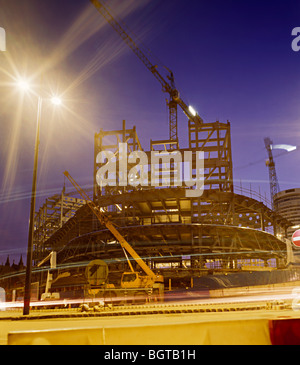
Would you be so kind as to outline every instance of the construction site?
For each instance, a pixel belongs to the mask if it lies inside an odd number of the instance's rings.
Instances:
[[[232,181],[232,167],[230,137],[230,124],[217,122],[204,124],[198,127],[192,121],[188,124],[190,140],[186,149],[195,152],[200,150],[205,152],[205,186],[202,196],[197,198],[185,197],[186,187],[141,187],[121,186],[100,188],[96,182],[96,174],[100,164],[95,163],[98,152],[107,149],[117,151],[119,142],[127,142],[132,151],[142,150],[135,128],[128,130],[125,125],[118,131],[101,131],[95,134],[95,151],[94,190],[89,192],[90,197],[97,206],[107,214],[118,230],[153,270],[164,272],[165,280],[177,283],[183,279],[189,283],[192,277],[204,275],[210,272],[226,272],[259,267],[267,269],[272,268],[284,268],[287,264],[287,229],[291,223],[260,201],[234,192]],[[78,262],[86,262],[100,258],[108,263],[110,275],[121,275],[127,264],[122,248],[111,232],[102,225],[77,192],[50,197],[36,214],[34,260],[36,265],[52,251],[57,252],[57,262],[62,265]],[[151,141],[152,149],[159,147],[167,152],[172,140]],[[184,148],[178,150],[184,152]]]
[[[99,12],[132,50],[157,80],[168,97],[167,103],[169,115],[169,137],[160,141],[149,135],[149,147],[142,146],[138,134],[139,127],[127,128],[126,121],[120,121],[120,130],[97,130],[94,139],[94,156],[93,188],[84,191],[74,183],[64,185],[61,193],[48,197],[43,205],[36,210],[34,223],[33,264],[32,285],[36,284],[35,298],[40,299],[42,294],[61,299],[92,296],[104,296],[107,291],[111,299],[116,289],[156,288],[161,293],[198,288],[212,289],[204,283],[206,277],[229,278],[230,274],[260,272],[269,274],[275,271],[285,273],[285,280],[297,280],[299,273],[290,269],[293,251],[288,229],[295,224],[281,214],[262,197],[254,192],[246,194],[233,184],[233,166],[231,144],[231,126],[229,121],[218,121],[204,122],[194,109],[183,101],[175,85],[174,76],[171,70],[165,77],[99,0],[91,1]],[[97,177],[100,169],[107,166],[107,160],[101,160],[98,155],[107,150],[115,159],[116,180],[124,179],[124,166],[119,159],[121,145],[127,145],[125,172],[134,170],[140,184],[101,184]],[[192,158],[191,177],[195,182],[197,175],[196,156],[200,151],[203,157],[201,194],[195,194],[195,186],[176,183],[178,167],[174,153],[184,156],[188,152]],[[7,296],[10,300],[23,297],[24,274],[9,278],[3,275],[2,286],[7,289]],[[270,141],[266,141],[270,174],[271,200],[278,191],[273,191],[276,184],[275,166],[270,147]],[[188,133],[188,145],[181,145],[177,122],[177,112],[186,115],[186,129]],[[154,155],[159,157],[155,172],[151,171],[150,163],[147,171],[138,170],[140,152],[150,160]],[[155,174],[156,184],[142,184],[142,174],[149,183]],[[245,280],[245,285],[261,285],[257,275],[254,282]],[[145,273],[152,283],[142,284]],[[55,264],[49,268],[49,260],[55,256]],[[133,163],[129,155],[137,157]],[[154,285],[159,282],[164,289]],[[71,171],[75,178],[78,171]],[[267,283],[273,283],[268,275]],[[130,272],[136,276],[130,279]],[[128,276],[126,285],[124,275]]]
[[[289,153],[299,149],[299,88],[295,76],[299,58],[286,36],[286,30],[295,25],[296,5],[291,1],[271,6],[262,2],[223,2],[81,0],[76,2],[54,0],[50,2],[6,2],[0,28],[7,31],[7,52],[0,67],[2,96],[0,122],[5,165],[2,175],[3,190],[0,197],[2,217],[0,228],[3,261],[0,267],[0,345],[88,345],[105,345],[96,349],[98,358],[106,360],[203,359],[203,350],[196,345],[236,344],[300,344],[300,191],[297,153]],[[288,153],[286,163],[277,163],[277,157]],[[299,28],[292,29],[295,43]]]

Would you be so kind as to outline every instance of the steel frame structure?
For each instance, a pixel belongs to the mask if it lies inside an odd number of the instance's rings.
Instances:
[[[118,143],[128,142],[128,152],[143,150],[136,132],[136,128],[127,129],[123,120],[123,128],[116,131],[102,131],[95,134],[94,162],[94,177],[93,200],[108,214],[134,249],[152,265],[163,260],[181,261],[184,256],[192,256],[192,267],[201,268],[194,263],[209,258],[222,259],[226,270],[229,266],[234,267],[237,259],[245,259],[250,257],[268,259],[275,256],[282,267],[286,254],[286,243],[276,238],[277,231],[286,236],[287,228],[291,223],[261,202],[249,197],[234,193],[232,175],[232,165],[230,131],[230,123],[209,123],[199,126],[189,121],[189,149],[194,153],[200,150],[204,152],[205,159],[204,182],[204,194],[197,198],[186,198],[186,186],[153,187],[111,186],[100,189],[96,183],[96,173],[100,165],[96,163],[96,157],[99,152],[106,149],[118,154]],[[65,215],[65,221],[60,220],[56,225],[49,226],[48,235],[36,244],[36,257],[42,258],[50,249],[58,252],[58,259],[61,263],[71,261],[92,259],[96,257],[107,259],[113,267],[123,255],[120,247],[112,236],[91,213],[86,205],[74,207],[70,216]],[[172,140],[150,141],[150,151],[145,151],[148,155],[154,150],[174,151]],[[179,149],[183,153],[188,149]],[[51,215],[45,221],[50,222]],[[274,236],[266,232],[273,231]],[[82,205],[82,200],[75,203]]]
[[[183,148],[179,149],[183,156],[185,151],[190,151],[195,155],[197,151],[203,151],[205,162],[204,180],[205,189],[214,189],[226,192],[233,192],[232,158],[231,147],[230,122],[222,123],[218,122],[199,125],[189,120],[188,128],[189,134],[189,148]],[[125,188],[116,188],[108,187],[101,191],[96,182],[96,173],[100,165],[96,161],[96,157],[99,152],[105,150],[109,150],[113,152],[117,155],[118,151],[118,144],[126,142],[128,145],[129,152],[140,150],[144,151],[140,143],[137,135],[135,126],[131,129],[126,129],[125,121],[123,121],[123,126],[122,130],[112,131],[103,131],[101,128],[100,132],[95,134],[94,157],[94,192],[93,197],[94,201],[103,194],[112,194],[135,190],[129,186]],[[145,152],[150,157],[151,151],[174,151],[174,146],[178,147],[177,141],[171,140],[154,140],[150,139],[150,151]],[[193,159],[193,172],[195,169],[195,159]],[[195,173],[193,173],[193,178],[195,178]],[[172,164],[170,167],[172,172]]]
[[[41,260],[45,256],[45,252],[51,251],[51,246],[47,245],[47,240],[58,230],[72,217],[74,216],[78,209],[85,204],[84,200],[76,197],[70,196],[73,193],[65,194],[65,189],[63,189],[61,194],[57,194],[47,198],[45,202],[35,214],[34,227],[34,253],[33,258],[35,262]]]

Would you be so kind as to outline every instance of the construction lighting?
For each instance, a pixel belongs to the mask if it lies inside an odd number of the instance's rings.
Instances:
[[[190,105],[188,108],[191,114],[195,117],[197,113],[196,112],[194,108]]]

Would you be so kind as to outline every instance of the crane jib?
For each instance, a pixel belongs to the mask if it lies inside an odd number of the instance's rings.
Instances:
[[[178,141],[177,124],[177,113],[175,109],[177,108],[177,104],[181,107],[185,115],[192,121],[197,125],[201,125],[203,122],[202,118],[198,115],[193,115],[189,110],[185,102],[181,99],[180,99],[178,91],[175,87],[173,74],[169,69],[170,75],[168,77],[171,82],[171,84],[167,81],[164,78],[157,70],[157,66],[152,64],[152,63],[149,59],[142,51],[135,42],[125,30],[117,21],[103,4],[98,0],[90,0],[93,5],[95,6],[98,11],[119,35],[122,39],[132,50],[159,82],[162,86],[162,90],[170,95],[170,99],[168,104],[170,109],[169,115],[170,131],[170,138]]]

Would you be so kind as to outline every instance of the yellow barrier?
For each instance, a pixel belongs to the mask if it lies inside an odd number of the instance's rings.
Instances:
[[[114,327],[84,328],[31,331],[21,331],[8,333],[8,345],[43,345],[47,344],[52,345],[125,345],[216,345],[228,345],[232,344],[237,345],[264,345],[271,344],[269,332],[269,321],[266,319],[256,319],[252,320],[237,320],[171,324],[133,325]]]

